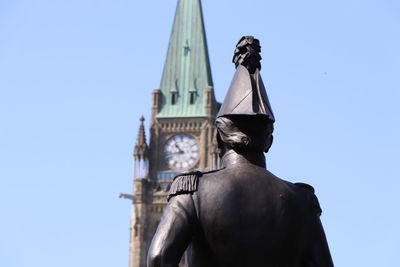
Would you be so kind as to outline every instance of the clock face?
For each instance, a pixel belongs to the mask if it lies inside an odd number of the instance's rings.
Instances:
[[[194,166],[198,160],[199,156],[199,148],[197,143],[195,139],[188,135],[176,135],[169,139],[166,144],[164,148],[164,157],[166,162],[171,169],[184,170]]]

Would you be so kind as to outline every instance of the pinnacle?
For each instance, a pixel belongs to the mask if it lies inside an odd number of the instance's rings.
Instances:
[[[140,119],[141,122],[138,133],[134,150],[134,154],[135,158],[139,158],[142,159],[147,158],[148,148],[147,144],[146,139],[144,124],[144,120],[145,120],[144,116],[141,116]]]

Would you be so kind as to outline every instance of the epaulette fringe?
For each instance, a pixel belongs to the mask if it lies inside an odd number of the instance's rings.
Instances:
[[[187,173],[185,174],[181,174],[175,177],[173,182],[172,182],[169,193],[167,199],[169,201],[171,197],[182,194],[194,193],[193,192],[197,191],[198,179],[198,178],[202,176],[202,174],[199,170],[195,172]]]

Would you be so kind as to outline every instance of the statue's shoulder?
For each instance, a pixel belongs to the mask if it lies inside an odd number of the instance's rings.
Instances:
[[[309,193],[313,193],[314,195],[315,191],[314,187],[308,184],[304,183],[294,183],[294,185],[303,189],[309,192]]]
[[[171,185],[169,193],[167,198],[168,200],[174,196],[184,194],[190,194],[197,191],[199,178],[205,175],[209,174],[220,171],[218,170],[212,170],[214,171],[203,172],[199,171],[195,171],[184,173],[182,173],[174,177],[173,181]]]
[[[320,216],[322,212],[318,199],[315,194],[315,190],[314,187],[308,184],[304,183],[294,183],[295,186],[300,188],[306,191],[308,200],[310,201],[313,209],[318,216]]]

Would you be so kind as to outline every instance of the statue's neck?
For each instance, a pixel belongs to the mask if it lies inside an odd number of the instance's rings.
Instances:
[[[221,159],[223,167],[228,167],[235,164],[246,163],[253,164],[261,167],[266,168],[265,158],[264,153],[260,152],[249,152],[237,153],[236,151],[232,150],[228,150]]]

